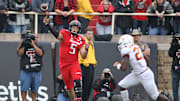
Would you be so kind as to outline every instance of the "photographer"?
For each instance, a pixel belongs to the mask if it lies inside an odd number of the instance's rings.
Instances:
[[[171,47],[170,47],[168,52],[169,56],[173,58],[172,65],[172,71],[171,69],[172,73],[172,80],[173,96],[174,100],[172,101],[179,101],[178,94],[179,83],[180,77],[180,34],[179,36],[178,34],[174,36],[171,43]]]
[[[59,85],[58,91],[60,92],[58,92],[57,101],[70,101],[70,99],[68,95],[66,87],[62,78],[62,77],[61,73],[57,78],[57,83],[58,81]]]
[[[19,44],[17,49],[17,53],[20,57],[21,55],[20,64],[20,72],[21,90],[22,100],[25,101],[26,101],[27,90],[28,92],[31,87],[31,91],[30,94],[32,98],[32,101],[36,101],[36,99],[38,88],[40,84],[41,80],[41,75],[42,61],[43,51],[41,47],[37,44],[38,40],[37,39],[37,34],[34,35],[30,34],[27,32],[22,38],[22,39]]]
[[[116,85],[114,78],[114,77],[109,68],[105,68],[102,73],[101,75],[101,79],[98,79],[94,82],[93,87],[94,90],[93,101],[97,101],[101,99],[104,99],[111,100],[111,98],[113,95],[112,91],[115,89],[115,83]]]

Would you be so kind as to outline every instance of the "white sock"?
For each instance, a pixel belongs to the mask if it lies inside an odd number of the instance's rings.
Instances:
[[[123,101],[129,101],[129,95],[128,90],[122,90],[124,91],[120,91],[120,93],[122,97]]]

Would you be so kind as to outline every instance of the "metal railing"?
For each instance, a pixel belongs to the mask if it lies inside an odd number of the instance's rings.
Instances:
[[[94,13],[86,13],[80,12],[76,12],[71,15],[111,15],[112,17],[112,32],[111,30],[112,35],[114,35],[115,17],[117,15],[134,16],[132,15],[140,16],[144,15],[145,16],[156,16],[156,14],[148,13],[96,13],[98,12]],[[30,12],[26,12],[22,13],[22,12],[9,11],[5,13],[8,14],[24,14],[35,15],[35,23],[34,30],[35,28],[35,33],[38,33],[38,15],[45,15],[45,13]],[[164,16],[176,16],[176,14],[174,13],[170,14],[164,14]],[[49,12],[49,15],[60,15],[55,12]]]

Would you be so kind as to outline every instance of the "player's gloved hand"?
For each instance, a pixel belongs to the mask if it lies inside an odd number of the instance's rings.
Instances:
[[[113,67],[117,68],[119,70],[121,67],[121,63],[117,61],[115,63],[114,61]]]

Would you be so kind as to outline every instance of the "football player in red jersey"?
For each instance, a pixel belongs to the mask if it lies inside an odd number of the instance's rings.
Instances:
[[[81,30],[81,24],[79,21],[75,20],[71,21],[69,25],[69,30],[65,29],[60,30],[60,32],[56,32],[56,30],[52,28],[49,24],[49,20],[46,15],[46,17],[44,19],[44,23],[52,33],[59,41],[60,39],[59,57],[59,65],[61,73],[63,77],[63,80],[68,90],[68,94],[71,99],[71,101],[82,101],[81,96],[82,92],[81,75],[81,71],[80,66],[78,60],[78,55],[79,51],[82,57],[82,58],[86,58],[88,50],[89,44],[85,44],[85,41],[83,37],[77,34],[79,34]]]

